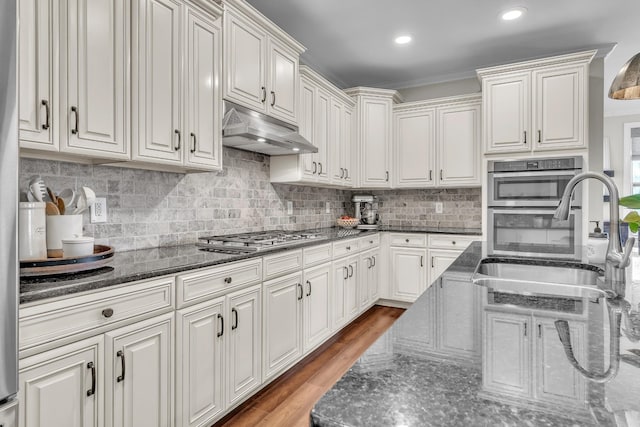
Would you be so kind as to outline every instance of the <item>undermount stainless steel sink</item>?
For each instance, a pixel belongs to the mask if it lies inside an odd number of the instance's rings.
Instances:
[[[594,266],[586,264],[556,261],[525,259],[493,258],[485,258],[478,264],[472,279],[475,284],[506,292],[515,292],[529,294],[557,295],[569,297],[598,297],[606,295],[598,287],[599,279],[603,278],[603,270]]]

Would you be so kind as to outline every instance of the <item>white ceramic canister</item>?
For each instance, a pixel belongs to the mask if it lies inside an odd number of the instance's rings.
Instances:
[[[62,245],[63,257],[77,257],[90,255],[94,253],[94,238],[90,237],[73,237],[75,238],[62,239]]]
[[[19,238],[19,260],[47,259],[46,233],[46,215],[45,210],[46,204],[42,202],[19,202],[18,234]]]
[[[83,215],[50,215],[46,217],[46,224],[47,228],[46,237],[47,252],[49,257],[62,257],[62,240],[81,237],[83,233],[82,229]]]

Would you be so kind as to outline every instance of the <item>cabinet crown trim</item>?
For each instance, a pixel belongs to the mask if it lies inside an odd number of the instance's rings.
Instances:
[[[376,88],[366,87],[359,86],[343,90],[347,95],[352,97],[361,96],[375,96],[388,98],[392,98],[394,103],[402,103],[404,99],[397,91],[393,90]]]
[[[439,98],[402,103],[393,106],[393,112],[402,112],[427,108],[441,107],[466,103],[476,102],[480,103],[482,100],[482,93],[475,93],[473,94],[467,94],[463,95]]]
[[[222,4],[225,10],[228,9],[240,14],[252,21],[256,23],[264,29],[268,31],[269,35],[294,50],[299,55],[306,51],[306,47],[299,42],[270,20],[260,12],[244,0],[222,0]]]
[[[299,70],[300,76],[305,78],[311,81],[314,85],[319,86],[338,98],[344,103],[351,107],[355,107],[355,100],[349,96],[343,91],[307,65],[300,65]]]
[[[214,18],[218,18],[223,15],[223,11],[222,7],[218,4],[212,1],[208,0],[187,0],[187,4],[195,6],[211,14]]]
[[[482,80],[482,79],[496,74],[500,74],[510,72],[527,71],[536,68],[569,64],[578,64],[580,63],[589,64],[595,56],[597,52],[596,50],[592,50],[582,52],[543,58],[520,62],[479,69],[476,70],[478,79]]]

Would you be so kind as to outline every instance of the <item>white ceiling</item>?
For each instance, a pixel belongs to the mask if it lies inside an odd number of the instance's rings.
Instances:
[[[340,87],[368,86],[398,89],[474,77],[477,68],[609,45],[617,43],[617,47],[605,60],[605,92],[621,66],[632,56],[640,51],[640,11],[637,0],[394,0],[390,1],[366,0],[247,0],[256,8],[308,48],[301,59]],[[606,99],[604,115],[640,114],[640,101],[614,101]],[[499,19],[500,12],[514,6],[527,7],[527,13],[518,21],[504,22]],[[393,39],[404,32],[413,35],[413,43],[403,46],[394,45]]]

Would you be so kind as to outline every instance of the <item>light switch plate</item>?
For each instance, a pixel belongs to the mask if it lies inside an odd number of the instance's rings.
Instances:
[[[293,213],[293,202],[291,201],[287,201],[287,213],[288,215],[292,215]]]
[[[327,201],[326,202],[325,208],[326,206],[325,212],[326,214],[330,214],[331,212],[330,203],[331,202]]]
[[[436,202],[435,205],[435,209],[436,213],[443,213],[443,203],[441,202]]]
[[[103,198],[96,198],[94,204],[90,208],[90,217],[91,223],[102,223],[107,222],[107,207],[106,198],[102,197]]]

